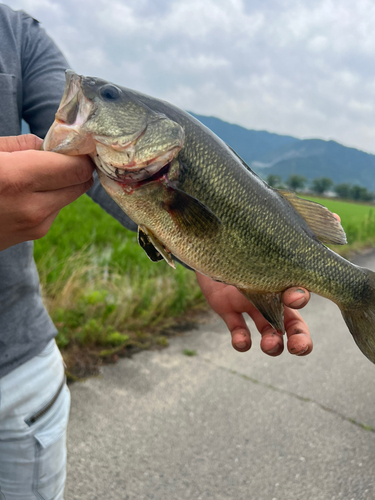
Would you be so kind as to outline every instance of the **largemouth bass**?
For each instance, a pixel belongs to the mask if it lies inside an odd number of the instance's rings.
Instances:
[[[105,190],[139,226],[138,242],[153,261],[164,259],[173,267],[173,255],[190,267],[215,280],[235,286],[253,303],[275,329],[284,332],[282,294],[285,289],[294,286],[303,287],[335,302],[339,307],[351,333],[360,349],[371,361],[375,363],[375,273],[352,264],[326,247],[326,243],[346,243],[345,233],[333,214],[323,206],[271,188],[256,175],[225,143],[189,114],[168,103],[94,77],[81,76],[67,70],[65,91],[54,122],[44,140],[44,149],[68,155],[89,154],[95,163],[99,178]]]

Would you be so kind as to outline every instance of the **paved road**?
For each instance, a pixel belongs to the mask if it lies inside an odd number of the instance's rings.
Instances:
[[[355,345],[336,306],[324,299],[314,296],[304,315],[310,326],[315,343],[314,353],[305,358],[295,358],[286,353],[273,360],[259,351],[257,339],[250,353],[238,353],[231,349],[226,329],[216,320],[172,341],[170,347],[162,351],[141,353],[114,366],[105,367],[101,376],[72,386],[72,406],[69,436],[69,461],[66,500],[139,500],[143,499],[164,500],[349,500],[375,499],[375,405],[375,367],[363,356]],[[375,254],[356,260],[361,265],[375,269]],[[197,351],[197,356],[188,357],[182,353],[186,348]]]

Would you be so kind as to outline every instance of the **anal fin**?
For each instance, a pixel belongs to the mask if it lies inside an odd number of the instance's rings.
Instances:
[[[278,331],[285,334],[283,311],[282,293],[264,293],[254,292],[243,289],[239,289],[244,296],[252,303],[272,326]]]

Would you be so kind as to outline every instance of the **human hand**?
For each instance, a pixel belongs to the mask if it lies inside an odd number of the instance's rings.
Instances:
[[[92,175],[94,167],[87,156],[67,156],[45,151],[39,151],[43,140],[30,134],[20,136],[0,137],[0,251],[21,242],[40,238],[46,234],[60,209],[72,202],[89,189],[93,183]]]
[[[203,275],[196,272],[198,282],[209,305],[225,322],[232,336],[232,344],[235,349],[241,352],[249,350],[251,346],[251,336],[244,317],[244,313],[248,314],[253,320],[261,336],[261,349],[270,356],[278,356],[284,351],[284,340],[283,335],[272,327],[263,316],[235,287],[214,281]],[[309,354],[312,350],[313,346],[308,327],[299,313],[295,310],[304,307],[310,299],[310,295],[307,290],[299,288],[290,288],[284,292],[283,297],[284,309],[284,323],[287,339],[287,348],[290,353],[301,356]]]

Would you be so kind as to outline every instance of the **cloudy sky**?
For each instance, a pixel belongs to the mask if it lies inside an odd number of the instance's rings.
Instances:
[[[169,101],[183,108],[201,114],[214,116],[249,128],[308,138],[315,137],[334,140],[375,154],[375,2],[371,0],[11,0],[2,0],[14,10],[23,9],[38,20],[63,51],[73,68],[80,74],[97,76]]]

